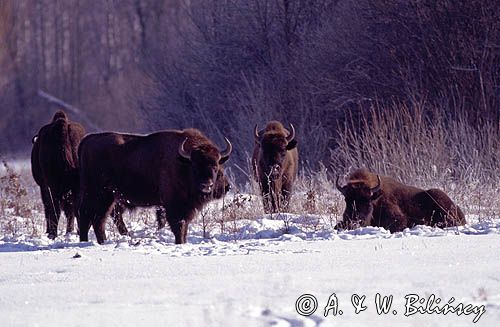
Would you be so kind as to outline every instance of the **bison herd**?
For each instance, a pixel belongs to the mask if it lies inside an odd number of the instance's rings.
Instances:
[[[64,111],[58,111],[50,123],[42,127],[33,139],[31,162],[33,178],[39,186],[44,206],[48,237],[54,239],[57,235],[58,222],[62,209],[67,219],[67,232],[74,231],[74,217],[77,218],[80,241],[88,241],[88,231],[92,226],[98,243],[106,241],[105,226],[106,219],[110,214],[121,235],[128,233],[122,218],[123,210],[139,207],[156,207],[158,228],[162,228],[168,222],[178,245],[186,242],[189,223],[194,219],[196,212],[212,199],[218,199],[228,192],[230,185],[224,173],[224,163],[229,159],[233,145],[225,137],[225,147],[223,151],[197,129],[165,130],[147,135],[127,134],[110,132],[85,135],[85,130],[80,124],[70,121]],[[402,184],[389,177],[377,175],[365,169],[358,169],[350,174],[344,186],[340,185],[338,177],[335,185],[345,198],[346,205],[342,220],[336,225],[336,229],[348,229],[364,226],[379,226],[395,232],[417,225],[445,227],[465,224],[464,214],[443,191],[436,189],[424,190]],[[259,183],[265,212],[272,213],[287,209],[298,170],[298,153],[295,127],[290,123],[288,130],[279,121],[270,121],[261,131],[256,124],[253,135],[255,142],[252,158],[252,169],[255,180]]]

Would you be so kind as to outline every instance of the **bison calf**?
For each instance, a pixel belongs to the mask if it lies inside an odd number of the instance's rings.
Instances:
[[[463,213],[444,192],[438,189],[423,190],[415,187],[402,184],[391,178],[374,174],[365,169],[358,169],[350,174],[347,180],[347,185],[341,187],[337,177],[336,187],[345,196],[346,208],[343,214],[343,220],[337,224],[336,228],[347,229],[365,226],[379,226],[394,232],[401,231],[406,228],[410,228],[416,225],[425,225],[441,227],[464,225],[466,221]]]
[[[270,121],[263,130],[259,132],[256,124],[254,132],[255,145],[252,158],[252,165],[254,176],[260,186],[265,213],[274,213],[287,208],[289,202],[293,184],[297,176],[298,166],[298,159],[297,142],[295,139],[295,130],[292,124],[290,124],[290,131],[287,131],[279,121]]]

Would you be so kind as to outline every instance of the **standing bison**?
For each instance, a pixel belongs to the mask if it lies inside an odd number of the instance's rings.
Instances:
[[[463,213],[444,192],[438,189],[423,190],[412,186],[403,185],[391,178],[374,174],[365,169],[358,169],[349,175],[346,186],[340,186],[337,177],[336,187],[345,196],[346,206],[342,221],[337,224],[337,228],[344,229],[353,228],[361,226],[379,226],[394,232],[401,231],[406,228],[410,228],[416,225],[427,225],[441,227],[464,225],[466,221]]]
[[[79,148],[81,197],[80,210],[80,241],[87,241],[89,228],[92,224],[98,242],[102,244],[105,239],[105,220],[116,200],[125,201],[132,206],[158,206],[163,209],[158,215],[158,221],[163,220],[161,216],[168,222],[178,245],[186,242],[188,226],[197,211],[203,207],[210,199],[222,196],[227,190],[227,180],[223,175],[223,163],[227,161],[232,149],[231,143],[226,139],[227,148],[221,153],[214,144],[196,129],[187,129],[181,131],[173,130],[162,131],[145,136],[115,133],[104,133],[89,135],[83,139]]]
[[[298,159],[297,142],[295,139],[295,130],[292,124],[290,124],[290,131],[287,131],[279,121],[271,121],[266,125],[265,129],[259,132],[256,124],[254,131],[255,145],[252,158],[252,165],[254,176],[260,186],[263,199],[264,209],[266,213],[272,213],[287,209],[289,202],[293,184],[297,176],[298,166]]]
[[[36,136],[32,138],[33,145],[31,155],[31,167],[34,180],[40,187],[46,220],[48,237],[52,239],[56,239],[58,223],[62,208],[67,219],[67,233],[72,232],[74,228],[74,219],[77,214],[78,180],[78,167],[77,148],[86,131],[79,123],[71,122],[63,111],[57,111],[54,116],[52,122],[42,127]]]

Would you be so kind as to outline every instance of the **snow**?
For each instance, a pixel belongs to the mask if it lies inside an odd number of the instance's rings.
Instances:
[[[206,240],[199,226],[191,226],[187,245],[174,245],[172,233],[167,229],[157,231],[153,225],[140,222],[129,223],[130,236],[118,236],[108,231],[109,240],[102,246],[93,241],[80,243],[75,234],[60,236],[55,240],[26,233],[0,236],[0,326],[147,326],[388,326],[471,326],[476,315],[438,314],[417,314],[405,316],[405,295],[414,294],[427,298],[432,294],[441,299],[443,304],[455,298],[454,304],[483,306],[486,311],[479,319],[477,326],[498,326],[500,322],[500,220],[468,218],[471,224],[461,227],[443,229],[421,226],[392,234],[382,228],[368,227],[339,232],[325,227],[311,228],[322,217],[286,214],[278,216],[236,221],[233,232],[214,234]],[[305,293],[316,296],[318,308],[311,316],[301,316],[295,311],[296,300]],[[393,295],[392,311],[378,316],[374,300],[377,293],[383,296]],[[328,299],[334,292],[343,315],[323,315]],[[366,311],[355,314],[351,299],[352,294],[365,297]]]

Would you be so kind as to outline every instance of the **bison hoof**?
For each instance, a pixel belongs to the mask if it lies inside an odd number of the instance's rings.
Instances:
[[[119,230],[119,234],[123,236],[125,236],[129,235],[128,233],[128,229],[126,228],[120,228]]]

